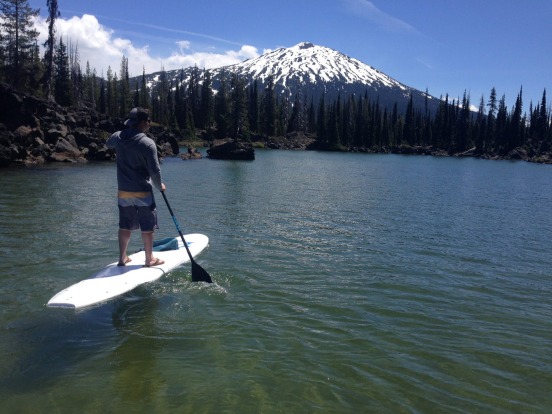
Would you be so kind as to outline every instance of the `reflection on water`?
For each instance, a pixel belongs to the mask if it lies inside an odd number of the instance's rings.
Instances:
[[[164,160],[162,167],[172,206],[185,233],[206,233],[211,245],[197,260],[212,275],[215,285],[190,282],[191,270],[185,265],[155,283],[145,285],[113,301],[79,312],[44,307],[53,294],[117,259],[117,221],[115,164],[63,165],[1,171],[4,197],[0,199],[1,294],[0,397],[5,412],[69,412],[79,406],[89,412],[389,412],[546,412],[552,401],[549,385],[552,381],[552,280],[549,276],[552,193],[548,190],[552,172],[549,166],[461,159],[305,152],[259,151],[254,162]],[[160,238],[176,235],[168,212],[159,206]],[[133,236],[131,249],[142,247],[139,235]]]

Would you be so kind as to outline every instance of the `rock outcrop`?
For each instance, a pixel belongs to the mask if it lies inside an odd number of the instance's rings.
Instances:
[[[255,160],[255,153],[251,143],[238,141],[229,141],[221,144],[214,143],[207,151],[208,157],[212,159],[227,160]]]
[[[0,168],[20,164],[28,165],[41,164],[47,162],[86,162],[90,160],[111,160],[115,158],[115,152],[105,146],[106,139],[114,132],[124,128],[124,119],[114,118],[99,113],[91,108],[64,108],[55,103],[18,92],[6,84],[0,83]],[[159,156],[171,156],[179,153],[178,140],[174,133],[168,131],[158,126],[150,131],[158,146]]]

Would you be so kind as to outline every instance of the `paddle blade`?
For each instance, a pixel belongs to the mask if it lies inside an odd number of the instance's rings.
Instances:
[[[192,282],[201,282],[212,283],[212,280],[209,274],[199,265],[193,260],[192,261]]]

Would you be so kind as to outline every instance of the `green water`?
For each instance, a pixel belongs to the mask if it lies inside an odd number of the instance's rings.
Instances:
[[[196,260],[217,282],[212,285],[190,282],[190,268],[182,267],[157,282],[139,288],[111,302],[79,312],[44,307],[49,297],[117,259],[117,224],[115,164],[63,165],[1,171],[0,226],[0,410],[7,413],[308,413],[549,413],[552,405],[552,190],[552,166],[464,159],[258,150],[255,162],[166,159],[162,166],[168,197],[184,232],[209,235],[211,247]],[[162,199],[158,197],[160,237],[177,235]],[[130,247],[140,249],[139,234],[134,235]]]

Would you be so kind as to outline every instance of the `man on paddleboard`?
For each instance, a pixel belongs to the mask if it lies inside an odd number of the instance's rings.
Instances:
[[[153,191],[154,186],[160,191],[165,191],[166,187],[162,182],[156,144],[152,139],[146,136],[151,124],[149,110],[139,107],[131,110],[128,118],[125,122],[127,128],[112,135],[105,144],[109,147],[115,149],[117,157],[118,202],[119,214],[119,230],[118,234],[119,248],[119,266],[124,266],[132,260],[126,254],[132,231],[140,229],[144,246],[145,256],[145,266],[155,266],[165,263],[161,259],[153,257],[154,230],[158,228],[156,206]]]

